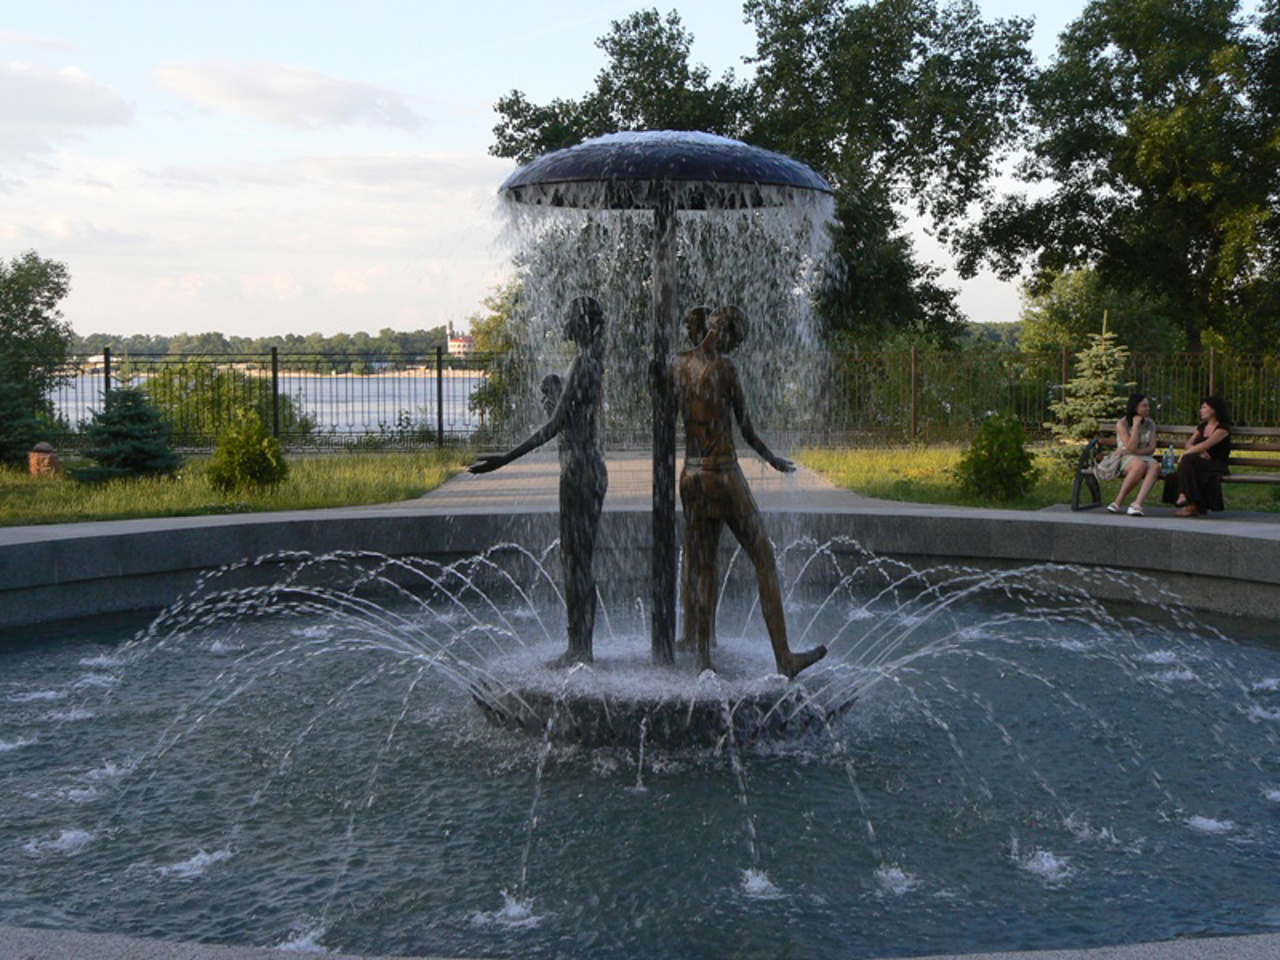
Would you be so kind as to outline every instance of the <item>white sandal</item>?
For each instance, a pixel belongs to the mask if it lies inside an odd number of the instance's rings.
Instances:
[[[1119,514],[1123,511],[1119,504],[1112,502],[1107,505],[1106,510],[1113,514]]]
[[[1140,506],[1132,505],[1127,508],[1127,515],[1137,517],[1143,517],[1146,515]]]

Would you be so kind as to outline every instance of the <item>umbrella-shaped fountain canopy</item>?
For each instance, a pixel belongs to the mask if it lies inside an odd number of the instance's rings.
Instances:
[[[811,207],[829,203],[830,185],[809,167],[788,157],[727,138],[697,132],[651,131],[617,133],[594,138],[536,159],[510,176],[498,192],[507,202],[527,207],[566,208],[606,211],[654,211],[653,282],[653,527],[652,614],[653,658],[658,663],[673,661],[675,622],[675,402],[666,366],[677,315],[677,211],[745,211],[763,207]]]
[[[697,132],[651,131],[608,134],[540,157],[511,174],[499,192],[512,201],[536,205],[616,210],[655,209],[664,193],[674,195],[677,210],[733,209],[791,205],[802,201],[806,193],[830,194],[831,188],[824,179],[807,166],[791,158],[727,138]]]

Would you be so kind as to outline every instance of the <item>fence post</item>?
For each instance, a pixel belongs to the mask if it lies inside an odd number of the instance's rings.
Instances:
[[[437,346],[436,351],[437,435],[437,447],[442,449],[443,445],[444,418],[443,411],[443,350],[442,346]]]
[[[910,432],[910,440],[914,442],[917,436],[918,410],[917,406],[918,380],[917,345],[912,344],[910,354],[910,389],[911,393],[910,404],[911,417]]]
[[[274,345],[271,349],[271,377],[272,399],[272,437],[278,439],[280,434],[279,413],[279,375],[278,348]]]
[[[1216,395],[1215,382],[1216,352],[1216,348],[1211,346],[1209,352],[1209,380],[1208,395]]]
[[[109,347],[104,347],[103,355],[104,397],[104,407],[105,409],[106,395],[111,391],[111,352]]]

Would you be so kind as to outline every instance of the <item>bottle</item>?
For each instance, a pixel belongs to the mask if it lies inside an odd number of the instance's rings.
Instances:
[[[1167,474],[1171,474],[1175,471],[1176,461],[1176,456],[1173,446],[1169,445],[1163,456],[1162,463],[1162,473]]]

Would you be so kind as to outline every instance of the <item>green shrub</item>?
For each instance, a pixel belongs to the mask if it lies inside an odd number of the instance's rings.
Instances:
[[[1039,473],[1026,447],[1024,431],[1020,422],[1012,416],[997,416],[989,419],[979,428],[971,445],[955,468],[954,475],[963,493],[986,500],[1009,501],[1028,494]]]
[[[288,468],[278,440],[268,434],[261,420],[255,412],[240,412],[233,423],[219,435],[212,459],[207,469],[207,478],[213,487],[223,493],[230,493],[241,490],[260,490],[277,485],[287,478]]]
[[[24,464],[27,454],[40,439],[38,422],[30,408],[26,391],[18,384],[0,379],[0,463]]]
[[[103,410],[94,413],[84,432],[91,445],[83,455],[97,465],[71,470],[72,477],[83,482],[100,482],[119,478],[172,475],[182,466],[182,460],[170,445],[171,427],[140,389],[127,387],[110,390],[105,394]]]

